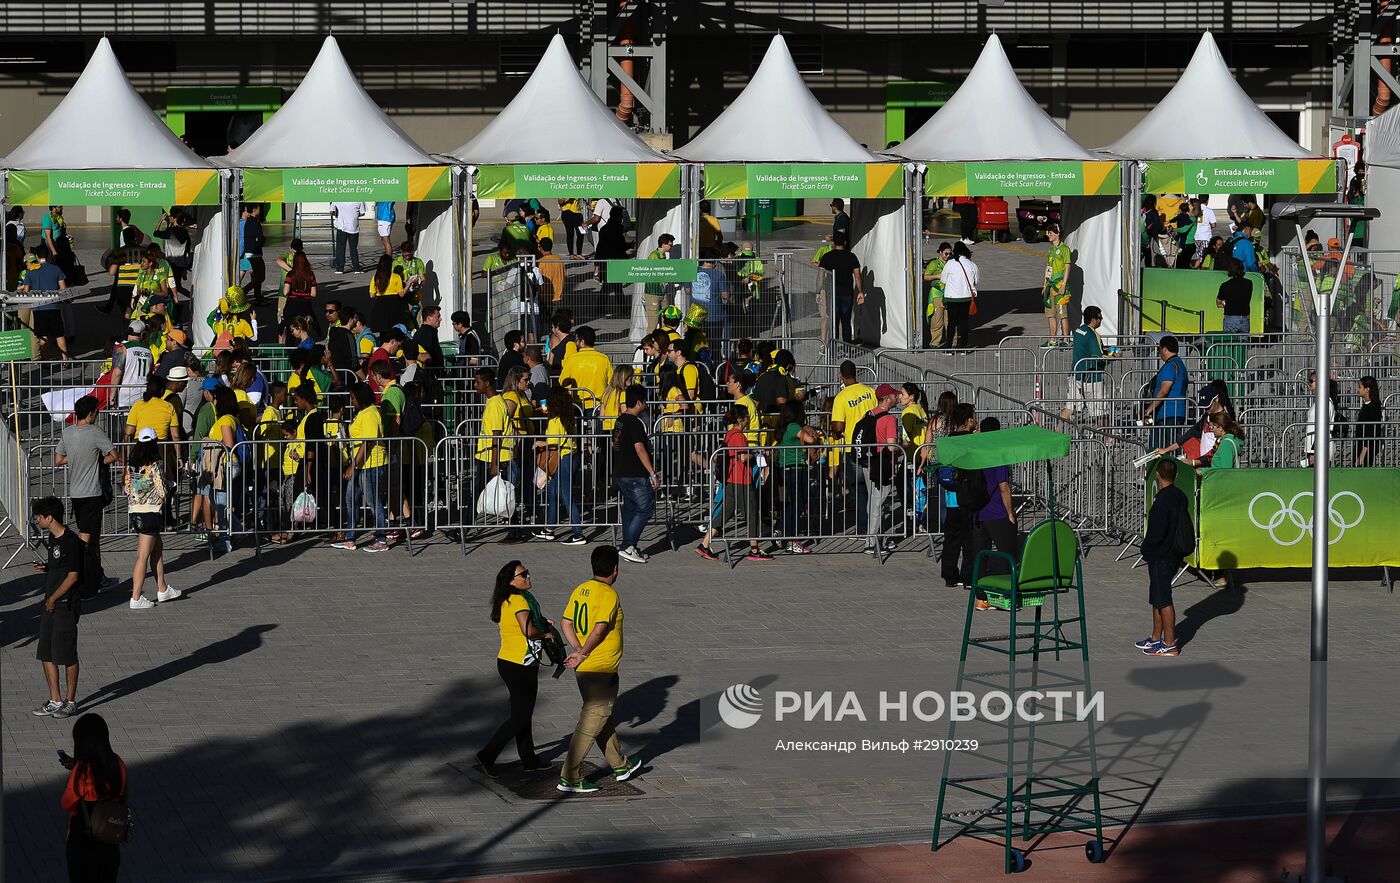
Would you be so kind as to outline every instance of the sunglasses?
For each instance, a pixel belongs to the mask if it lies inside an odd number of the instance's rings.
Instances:
[[[516,573],[513,578],[518,579],[528,578],[530,574],[529,570],[523,570]]]
[[[323,311],[327,314],[333,314],[337,313],[337,310],[333,308],[327,308]]]

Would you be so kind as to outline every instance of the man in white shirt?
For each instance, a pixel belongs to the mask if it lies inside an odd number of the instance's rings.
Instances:
[[[368,271],[361,264],[358,251],[359,223],[363,204],[356,202],[338,202],[332,204],[331,212],[334,231],[333,252],[331,267],[338,274],[344,274],[347,248],[350,256],[352,272],[360,273]]]
[[[132,322],[128,329],[127,340],[113,347],[112,364],[120,366],[120,371],[115,373],[113,383],[118,385],[117,407],[128,410],[143,395],[147,378],[155,365],[152,351],[143,339],[147,329],[144,322],[138,320]]]

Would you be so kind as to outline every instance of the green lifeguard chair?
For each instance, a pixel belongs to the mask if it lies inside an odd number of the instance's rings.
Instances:
[[[1029,529],[1018,559],[1002,551],[984,550],[975,559],[960,653],[957,691],[973,686],[1003,691],[1018,708],[1023,692],[1045,689],[1090,691],[1086,620],[1079,541],[1071,525],[1052,516]],[[932,845],[936,853],[945,822],[958,828],[949,838],[967,835],[1001,844],[1006,874],[1026,869],[1026,851],[1012,844],[1018,834],[1024,843],[1052,832],[1091,831],[1094,838],[1085,844],[1086,857],[1095,864],[1106,860],[1093,719],[1085,722],[1085,739],[1063,739],[1064,726],[1078,726],[1078,721],[1018,722],[1011,712],[997,726],[996,738],[988,742],[989,753],[945,750]],[[1068,455],[1070,437],[1035,426],[939,439],[939,462],[961,469],[979,469],[1047,461]],[[969,650],[992,652],[1006,661],[1006,670],[968,672]],[[975,810],[946,811],[949,788],[994,802]],[[998,615],[975,611],[977,595],[1010,617],[1009,627]],[[1042,670],[1042,658],[1053,655],[1057,670],[1061,661],[1079,669],[1075,672]],[[981,765],[966,775],[952,775],[953,756],[961,763]],[[981,628],[994,623],[997,634],[973,636],[974,617]],[[957,723],[950,718],[948,742],[956,745]],[[1054,513],[1053,480],[1050,476],[1047,511]],[[987,573],[993,561],[1006,565],[1007,573]],[[1034,700],[1027,708],[1038,712],[1042,704]],[[1065,762],[1065,770],[1052,767]]]

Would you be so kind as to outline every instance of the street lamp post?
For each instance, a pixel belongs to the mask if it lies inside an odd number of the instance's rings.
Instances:
[[[1312,531],[1312,568],[1308,774],[1306,832],[1306,883],[1326,883],[1326,826],[1325,803],[1328,626],[1327,571],[1328,564],[1330,425],[1329,371],[1330,365],[1330,314],[1355,237],[1353,223],[1330,291],[1322,294],[1305,250],[1301,258],[1316,314],[1315,390],[1313,435],[1314,477]],[[1276,220],[1294,222],[1299,244],[1305,243],[1303,226],[1315,219],[1371,220],[1380,216],[1378,209],[1341,203],[1292,203],[1273,206],[1272,215]]]

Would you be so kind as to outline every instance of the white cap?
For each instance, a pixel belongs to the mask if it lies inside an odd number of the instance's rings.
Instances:
[[[153,441],[157,439],[157,433],[152,427],[143,427],[138,431],[137,440],[141,442]]]
[[[130,323],[128,331],[129,335],[141,335],[145,333],[147,326],[142,320],[135,320]]]

